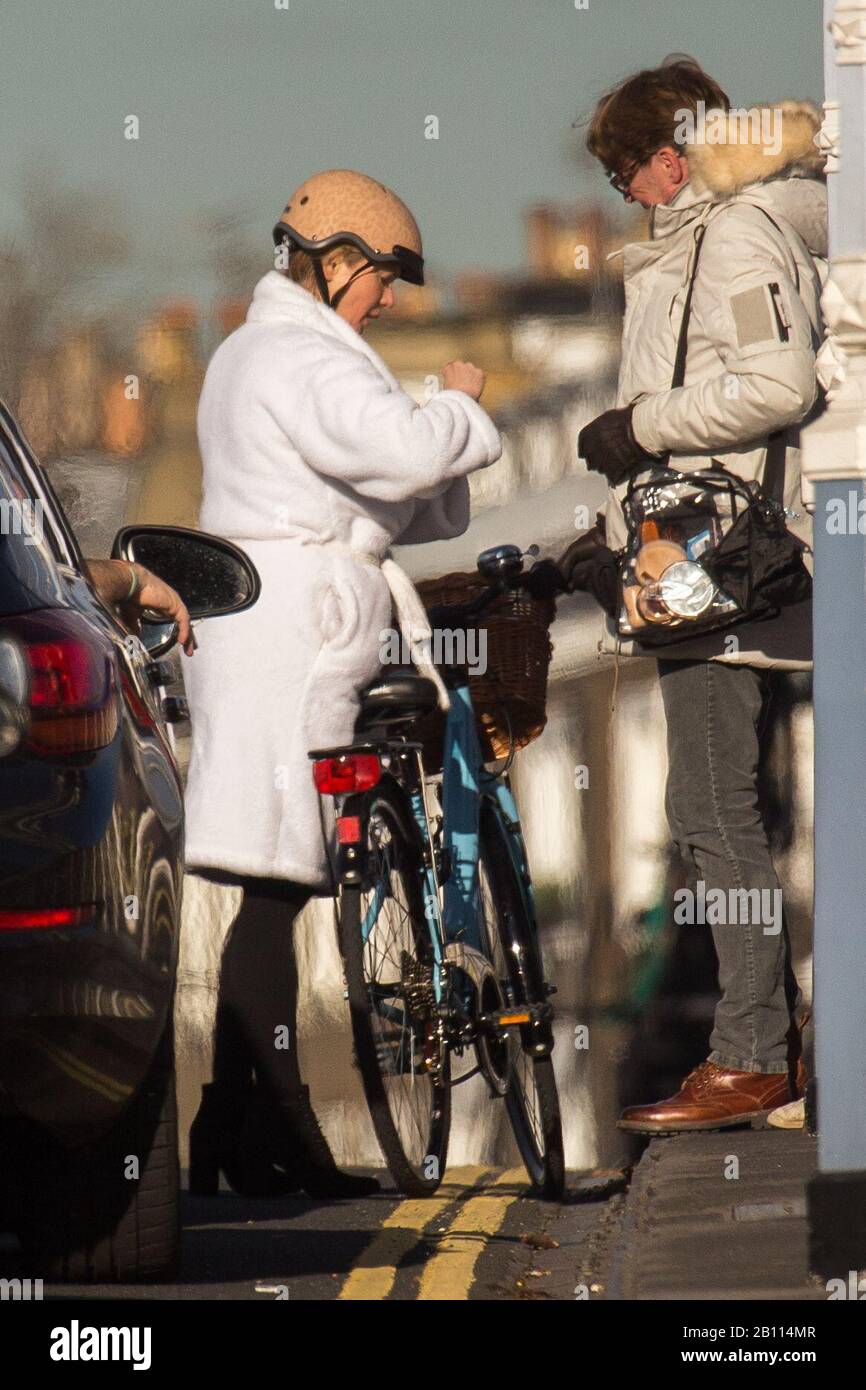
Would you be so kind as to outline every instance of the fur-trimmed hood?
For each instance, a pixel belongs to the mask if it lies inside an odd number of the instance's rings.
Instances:
[[[654,239],[675,235],[685,223],[699,215],[707,203],[721,203],[739,198],[746,190],[748,199],[765,205],[770,215],[779,214],[791,223],[813,256],[826,259],[828,252],[827,229],[827,194],[824,170],[826,156],[815,141],[823,119],[819,110],[810,102],[785,101],[776,106],[760,106],[737,112],[707,112],[703,134],[699,123],[688,142],[689,179],[669,204],[653,207],[650,216],[650,236]]]
[[[817,136],[822,123],[821,113],[812,102],[783,101],[776,106],[758,106],[741,111],[707,113],[703,138],[687,142],[690,176],[695,185],[724,196],[730,195],[749,185],[783,177],[823,178],[826,155],[817,145]]]

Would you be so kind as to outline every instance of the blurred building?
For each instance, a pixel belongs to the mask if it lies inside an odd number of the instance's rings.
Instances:
[[[201,494],[201,466],[196,433],[197,406],[204,374],[200,338],[201,328],[197,306],[187,301],[165,303],[144,328],[140,336],[139,349],[142,366],[155,387],[155,437],[132,520],[141,524],[160,523],[194,527],[197,523]]]
[[[67,456],[99,451],[124,455],[141,453],[149,432],[146,417],[148,402],[138,379],[131,395],[126,384],[127,375],[137,373],[134,360],[120,366],[108,341],[98,326],[72,331],[49,350],[28,363],[23,373],[18,412],[23,427],[38,456],[48,464]]]
[[[624,224],[613,223],[601,206],[594,203],[567,205],[545,202],[529,208],[526,218],[528,262],[532,274],[539,279],[563,279],[582,283],[588,281],[608,281],[620,278],[615,265],[608,260],[609,255],[629,240],[643,239],[647,234],[647,218],[641,209]]]

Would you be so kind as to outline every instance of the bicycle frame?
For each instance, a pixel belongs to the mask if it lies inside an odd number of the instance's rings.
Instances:
[[[434,961],[433,983],[437,1005],[442,1003],[447,973],[445,967],[447,947],[459,943],[482,955],[479,910],[480,810],[485,802],[500,822],[533,933],[538,933],[534,896],[518,810],[506,774],[486,770],[478,737],[470,689],[465,674],[455,673],[449,681],[451,704],[445,719],[441,799],[442,839],[438,856],[432,839],[427,789],[420,777],[406,790],[417,838],[424,857],[423,877],[425,908]],[[362,940],[366,943],[376,923],[385,895],[384,884],[378,883],[371,897],[361,924]],[[413,745],[386,739],[356,744],[373,752],[404,754]],[[360,799],[353,794],[344,799],[343,814],[353,814]],[[449,866],[440,884],[439,865]],[[337,877],[345,882],[346,862]],[[350,872],[354,875],[354,856]]]
[[[486,770],[476,729],[474,709],[466,676],[449,683],[451,706],[446,717],[443,747],[442,808],[444,858],[450,868],[440,891],[432,849],[424,789],[419,787],[410,796],[413,814],[424,845],[431,850],[425,870],[425,900],[428,921],[433,926],[434,950],[437,965],[442,961],[443,947],[459,941],[481,953],[479,909],[480,807],[486,800],[507,832],[505,837],[534,933],[538,931],[535,905],[519,814],[506,775]],[[441,987],[437,981],[437,1003]]]
[[[538,920],[522,830],[506,767],[497,772],[486,767],[466,668],[454,665],[443,671],[451,702],[444,720],[441,780],[425,774],[421,739],[429,737],[421,718],[434,710],[432,683],[383,677],[365,691],[354,740],[347,746],[309,751],[320,793],[336,799],[336,858],[331,868],[334,891],[347,895],[338,925],[356,1050],[374,1125],[392,1174],[405,1192],[427,1194],[440,1177],[419,1169],[412,1136],[408,1148],[401,1131],[402,1099],[415,1097],[416,1077],[429,1074],[434,1090],[420,1093],[427,1143],[446,1162],[450,1088],[481,1075],[492,1099],[502,1101],[533,1185],[547,1196],[561,1195],[564,1173],[559,1105],[550,1055],[553,1048],[552,1012],[538,944]],[[432,609],[429,622],[471,622],[502,592],[516,585],[523,556],[515,547],[503,545],[479,556],[479,574],[493,581],[476,600]]]

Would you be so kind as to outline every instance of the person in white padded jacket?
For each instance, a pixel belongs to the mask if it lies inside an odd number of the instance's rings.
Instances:
[[[246,612],[197,626],[198,651],[185,668],[193,735],[186,799],[187,868],[245,888],[222,962],[213,1077],[191,1133],[191,1185],[200,1192],[216,1191],[219,1167],[243,1191],[306,1190],[322,1196],[370,1191],[378,1184],[336,1171],[298,1075],[294,1028],[297,984],[292,946],[292,920],[311,894],[331,893],[326,844],[333,830],[333,809],[319,803],[307,750],[351,740],[362,688],[378,673],[382,632],[391,626],[392,588],[402,576],[387,556],[389,545],[453,537],[465,531],[469,518],[468,475],[500,457],[500,435],[478,403],[484,374],[470,363],[452,362],[443,369],[443,389],[422,407],[410,398],[361,334],[392,303],[395,277],[424,282],[420,232],[406,204],[378,181],[353,171],[333,170],[310,177],[291,197],[275,230],[276,264],[257,284],[245,323],[220,345],[207,370],[197,419],[203,468],[202,528],[229,538],[249,553],[263,581],[259,601]],[[289,1024],[290,1048],[274,1049],[274,1030]]]
[[[820,113],[807,102],[733,112],[727,95],[694,60],[670,61],[627,78],[600,100],[590,122],[587,144],[625,199],[650,210],[649,238],[623,249],[626,310],[616,406],[589,423],[580,434],[577,451],[610,482],[604,544],[597,531],[579,538],[549,572],[569,589],[590,589],[610,615],[616,603],[616,553],[627,539],[621,502],[630,478],[670,453],[672,467],[686,471],[721,464],[742,478],[764,482],[770,436],[781,434],[785,447],[784,498],[790,530],[810,543],[811,523],[799,476],[799,429],[820,408],[821,291],[827,277],[827,196],[819,141]],[[619,1125],[630,1132],[661,1133],[742,1125],[795,1102],[805,1081],[800,1030],[805,1020],[792,966],[779,886],[760,809],[756,774],[775,669],[808,669],[811,664],[811,602],[784,607],[779,616],[661,649],[620,641],[609,615],[599,647],[626,656],[656,655],[667,725],[668,771],[666,806],[671,831],[688,871],[698,923],[700,893],[720,892],[734,909],[710,926],[719,964],[720,992],[708,1054],[671,1098],[626,1108]],[[670,387],[699,227],[704,231],[689,320],[684,385]],[[755,900],[773,905],[772,919],[755,912]]]

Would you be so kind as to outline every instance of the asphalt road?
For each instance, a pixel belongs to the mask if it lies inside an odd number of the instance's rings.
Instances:
[[[44,1285],[45,1299],[268,1300],[365,1300],[430,1301],[574,1299],[576,1285],[584,1284],[589,1298],[603,1298],[607,1249],[623,1201],[617,1176],[596,1180],[572,1178],[563,1204],[545,1203],[528,1196],[524,1171],[476,1167],[450,1170],[435,1197],[421,1200],[402,1199],[381,1171],[382,1192],[361,1202],[319,1202],[303,1197],[249,1200],[223,1189],[215,1199],[183,1197],[183,1278],[173,1285]],[[27,1273],[18,1267],[17,1246],[0,1249],[0,1277]]]

